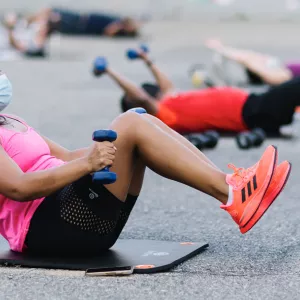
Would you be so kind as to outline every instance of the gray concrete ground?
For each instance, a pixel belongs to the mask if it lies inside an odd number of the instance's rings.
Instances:
[[[256,20],[264,20],[299,21],[299,17],[300,9],[299,0],[200,0],[137,0],[131,0],[127,1],[121,0],[99,1],[91,0],[80,1],[62,0],[28,0],[24,1],[18,0],[2,0],[0,4],[0,13],[12,10],[31,12],[48,6],[63,7],[78,9],[85,11],[109,11],[138,16],[146,16],[156,20],[207,20],[229,19]]]
[[[256,227],[246,235],[242,236],[229,216],[220,209],[216,201],[187,187],[160,178],[151,172],[147,173],[144,189],[123,234],[124,238],[142,238],[178,241],[191,241],[204,240],[210,242],[210,248],[204,253],[185,263],[168,273],[148,276],[136,275],[125,278],[86,278],[82,272],[10,268],[0,267],[0,299],[189,299],[299,299],[300,275],[300,232],[298,228],[300,203],[298,197],[299,189],[299,141],[297,137],[293,141],[272,140],[267,141],[278,146],[280,160],[287,159],[293,163],[293,172],[285,190],[274,205]],[[1,69],[6,71],[14,85],[14,101],[8,111],[21,116],[45,135],[72,149],[88,145],[93,130],[106,127],[119,112],[118,102],[121,92],[108,78],[94,79],[89,72],[95,55],[107,55],[114,67],[137,82],[152,79],[148,72],[140,62],[130,63],[124,60],[124,49],[136,45],[134,41],[82,38],[55,38],[51,42],[51,58],[47,60],[21,61],[1,63]],[[287,24],[240,24],[226,23],[221,25],[189,23],[151,23],[144,30],[145,39],[150,45],[157,63],[169,74],[180,89],[192,88],[186,73],[191,63],[208,61],[209,53],[200,46],[207,36],[219,36],[231,43],[277,54],[286,59],[296,59],[299,52],[298,28]],[[229,162],[246,167],[256,163],[264,148],[243,152],[237,149],[233,139],[227,138],[221,140],[217,150],[205,152],[223,170]]]

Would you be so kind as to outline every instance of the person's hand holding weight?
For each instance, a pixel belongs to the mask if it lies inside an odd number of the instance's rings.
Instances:
[[[112,142],[104,141],[102,142],[95,142],[90,146],[89,151],[86,157],[87,158],[87,162],[91,173],[94,172],[104,169],[104,168],[112,166],[115,158],[116,148]]]

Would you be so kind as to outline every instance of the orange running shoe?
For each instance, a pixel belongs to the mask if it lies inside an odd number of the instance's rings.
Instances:
[[[221,205],[220,207],[228,212],[236,223],[241,227],[245,227],[257,210],[266,192],[271,180],[277,161],[277,149],[273,146],[268,146],[261,158],[255,165],[247,169],[237,168],[232,165],[227,165],[234,170],[234,173],[226,175],[226,181],[232,188],[233,196],[232,202],[228,205]]]
[[[246,226],[239,229],[243,234],[249,231],[260,219],[268,209],[284,188],[288,180],[289,176],[291,172],[291,165],[288,161],[284,161],[279,165],[275,169],[274,174],[271,180],[271,182],[261,203],[257,211],[250,220]]]

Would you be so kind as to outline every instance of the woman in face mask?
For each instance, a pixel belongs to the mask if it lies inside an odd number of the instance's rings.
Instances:
[[[10,103],[12,96],[12,87],[10,82],[5,74],[0,70],[0,111],[4,110],[8,105]]]
[[[118,238],[126,222],[142,188],[145,168],[148,167],[161,176],[180,182],[212,196],[221,203],[221,208],[230,214],[242,233],[249,231],[256,223],[280,193],[289,177],[291,165],[286,161],[277,166],[277,149],[269,145],[259,162],[249,169],[243,169],[229,166],[234,170],[233,174],[225,174],[188,141],[154,117],[147,114],[140,114],[131,111],[122,114],[111,123],[110,129],[116,131],[118,136],[115,142],[94,142],[90,147],[71,151],[38,134],[34,129],[16,116],[2,115],[4,119],[0,127],[0,234],[6,238],[12,250],[20,252],[25,251],[55,253],[60,255],[81,254],[96,254],[111,247]],[[117,182],[105,186],[93,181],[91,174],[108,166],[117,174]],[[0,76],[0,97],[6,104],[11,95],[11,88],[6,76]]]

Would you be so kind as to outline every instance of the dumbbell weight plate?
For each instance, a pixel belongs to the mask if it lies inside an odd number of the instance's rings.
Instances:
[[[217,144],[219,139],[219,135],[216,131],[210,130],[205,132],[204,131],[204,135],[208,138],[208,142],[205,144],[205,148],[215,148]]]
[[[200,150],[206,148],[207,148],[207,144],[211,143],[210,142],[210,138],[204,135],[205,134],[191,134],[188,136],[188,140],[197,148]]]
[[[95,76],[100,76],[104,73],[105,73],[107,66],[107,61],[105,57],[97,57],[94,62],[94,65],[93,72]]]
[[[95,172],[93,175],[93,181],[98,181],[102,183],[100,184],[109,184],[113,183],[117,180],[117,176],[116,173],[112,172],[105,171],[101,171],[99,172]]]
[[[247,149],[251,148],[251,144],[252,146],[250,139],[249,141],[249,137],[248,133],[243,133],[239,134],[236,138],[236,141],[238,145],[239,148],[242,149]]]
[[[196,140],[198,139],[192,136],[188,135],[184,137],[192,144],[196,147],[197,147],[198,140]]]
[[[266,137],[265,131],[260,128],[255,128],[257,129],[252,130],[252,134],[256,135],[255,136],[255,139],[253,145],[253,146],[257,147],[261,146],[264,141]]]

